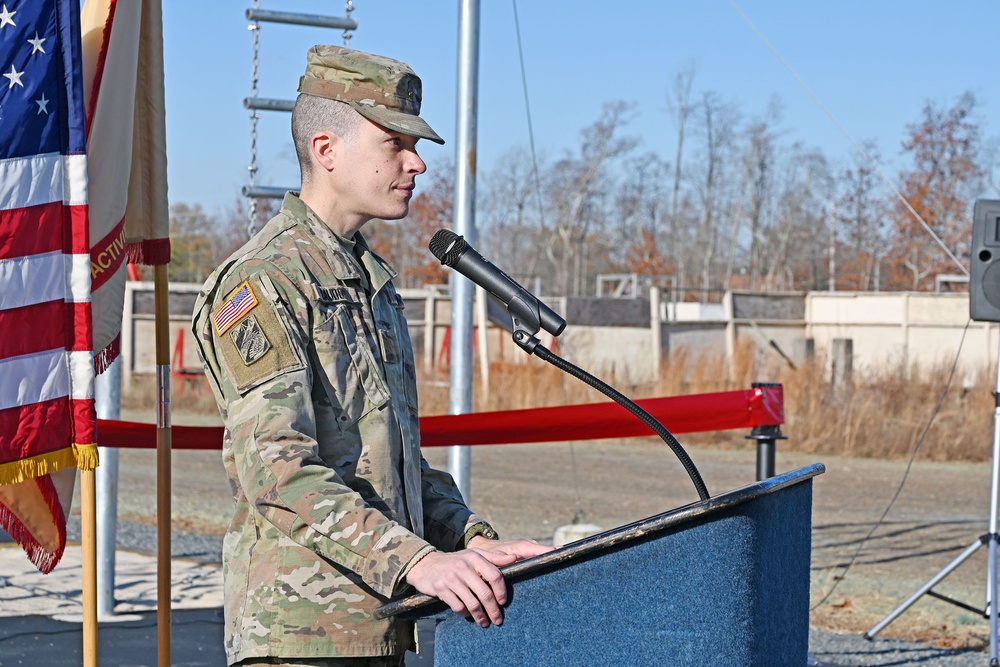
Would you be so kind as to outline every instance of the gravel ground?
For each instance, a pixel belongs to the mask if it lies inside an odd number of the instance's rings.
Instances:
[[[872,666],[887,667],[907,665],[917,665],[921,667],[989,667],[988,653],[983,652],[931,647],[925,644],[892,639],[877,638],[870,642],[855,634],[840,634],[812,627],[809,638],[810,665],[821,667],[851,667]]]

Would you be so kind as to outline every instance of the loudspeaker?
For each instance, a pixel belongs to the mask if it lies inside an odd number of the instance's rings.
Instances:
[[[1000,322],[1000,200],[990,200],[980,199],[975,202],[971,250],[970,305],[970,316],[973,320],[982,321]]]

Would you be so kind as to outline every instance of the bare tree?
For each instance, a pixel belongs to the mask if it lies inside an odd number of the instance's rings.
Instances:
[[[628,175],[622,182],[617,192],[614,210],[610,215],[618,226],[613,232],[616,237],[625,241],[610,249],[609,256],[615,263],[629,271],[650,275],[659,275],[665,273],[669,264],[669,259],[662,251],[662,237],[658,242],[657,238],[663,215],[664,204],[663,179],[669,166],[653,153],[647,153],[630,160],[624,165],[624,173]]]
[[[838,178],[840,193],[836,200],[835,222],[839,241],[836,248],[840,272],[836,283],[844,289],[867,290],[880,288],[880,274],[879,265],[885,244],[886,198],[876,171],[879,159],[879,151],[873,140],[862,144],[863,155],[859,155],[855,165],[844,170]]]
[[[707,303],[712,285],[712,268],[716,259],[719,236],[718,224],[724,224],[722,212],[726,209],[726,183],[730,176],[727,164],[732,162],[732,154],[738,117],[733,105],[723,103],[715,92],[705,92],[700,99],[698,123],[700,127],[702,140],[700,171],[694,176],[700,184],[699,191],[700,221],[694,244],[692,256],[700,257],[699,269],[700,277],[701,300]]]
[[[244,200],[237,199],[224,217],[208,213],[199,204],[175,203],[170,208],[171,261],[168,270],[171,281],[201,282],[230,255],[248,241],[246,213]],[[276,201],[264,199],[258,203],[258,228],[266,222],[277,209]]]
[[[750,235],[750,270],[749,285],[750,289],[756,289],[762,265],[761,248],[761,228],[770,193],[771,170],[773,166],[774,154],[773,138],[766,123],[761,120],[752,125],[749,131],[749,142],[744,159],[744,190],[746,194],[747,213]]]
[[[688,64],[676,73],[667,94],[667,109],[674,121],[676,132],[676,146],[674,162],[668,242],[668,248],[679,248],[679,231],[682,227],[681,216],[682,205],[681,190],[685,138],[689,119],[696,107],[692,100],[692,89],[696,71],[694,64]],[[686,279],[686,262],[682,260],[677,263],[677,276],[679,283],[683,285]]]
[[[553,278],[552,274],[542,275],[547,267],[544,251],[546,240],[545,204],[542,200],[543,195],[533,172],[533,163],[530,155],[524,147],[518,146],[507,151],[499,157],[495,166],[483,179],[477,210],[481,224],[483,247],[495,256],[505,258],[505,271],[522,280],[541,278],[548,282]],[[539,161],[540,179],[545,170],[545,163],[543,155]]]
[[[978,102],[974,94],[967,92],[950,108],[944,109],[930,101],[924,107],[921,120],[908,127],[908,134],[902,150],[913,158],[913,168],[900,174],[900,190],[908,203],[895,202],[893,209],[894,230],[892,252],[890,256],[893,282],[898,286],[912,289],[929,288],[932,283],[928,279],[934,273],[953,270],[949,260],[912,213],[918,214],[960,261],[968,261],[967,209],[971,199],[981,188],[984,171],[979,163],[981,143],[981,127],[974,115]]]
[[[779,161],[780,189],[775,208],[774,225],[762,231],[766,253],[764,264],[767,268],[762,287],[768,290],[817,289],[828,276],[827,270],[828,264],[823,261],[828,255],[828,236],[827,213],[832,191],[832,181],[826,159],[819,151],[806,149],[797,144],[792,146],[786,157]]]
[[[547,256],[556,268],[559,283],[565,295],[575,293],[582,280],[580,254],[593,222],[598,219],[594,205],[596,192],[602,184],[602,168],[611,161],[631,151],[637,144],[637,140],[629,137],[620,137],[620,133],[631,117],[633,105],[620,101],[605,104],[600,117],[594,124],[583,130],[580,158],[567,158],[556,163],[553,169],[550,183],[556,234],[547,248]]]

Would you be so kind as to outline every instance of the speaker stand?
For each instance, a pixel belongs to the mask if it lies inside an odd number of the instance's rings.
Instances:
[[[989,619],[990,635],[990,667],[1000,667],[1000,656],[998,656],[998,611],[996,603],[998,586],[998,547],[1000,543],[998,532],[998,510],[1000,510],[1000,487],[1000,349],[998,349],[997,372],[997,379],[994,393],[994,417],[990,517],[988,533],[981,535],[956,558],[884,619],[863,635],[865,639],[872,640],[876,635],[904,612],[925,594],[982,615]],[[985,543],[988,547],[986,602],[986,610],[982,611],[964,603],[935,592],[931,589],[976,552]]]

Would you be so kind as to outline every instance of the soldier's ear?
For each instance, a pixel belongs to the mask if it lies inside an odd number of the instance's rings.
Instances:
[[[318,132],[310,139],[310,150],[313,161],[321,168],[329,172],[333,171],[342,141],[337,135],[329,132]]]

